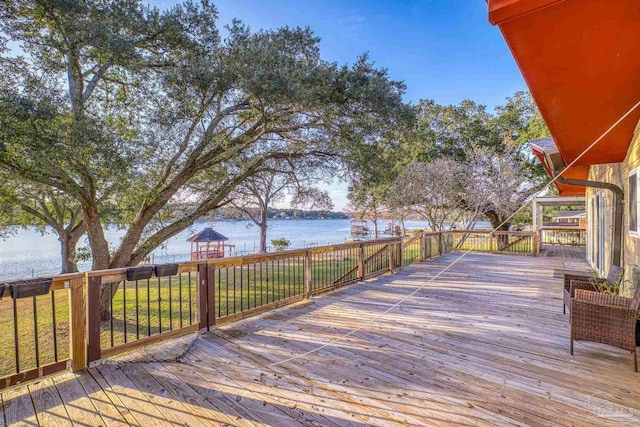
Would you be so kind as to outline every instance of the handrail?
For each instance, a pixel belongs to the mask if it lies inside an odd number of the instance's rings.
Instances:
[[[57,355],[53,364],[36,365],[32,368],[16,363],[16,372],[6,377],[0,371],[0,388],[67,368],[68,363],[73,370],[83,370],[89,363],[162,340],[217,326],[296,302],[385,273],[390,273],[411,263],[432,258],[454,250],[455,237],[462,233],[473,233],[478,238],[487,234],[488,230],[448,230],[437,232],[423,232],[407,238],[397,237],[227,258],[182,262],[163,276],[128,276],[126,268],[121,268],[57,275],[52,278],[48,297],[51,305],[68,291],[69,319],[53,319],[53,323],[62,321],[70,338],[68,346],[64,347],[65,354]],[[518,232],[496,232],[489,239],[503,239],[507,253],[532,253],[531,247],[536,233]],[[109,318],[100,319],[101,292],[106,292]],[[30,349],[21,342],[21,356],[32,350],[37,354],[38,348]],[[46,300],[46,295],[37,296],[39,304]],[[12,303],[6,297],[0,303]],[[5,289],[4,296],[10,297],[9,291]],[[14,310],[19,318],[24,313]],[[18,323],[14,318],[14,330]]]

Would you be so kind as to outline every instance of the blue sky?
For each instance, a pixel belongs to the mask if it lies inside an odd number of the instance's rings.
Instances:
[[[353,63],[360,54],[367,52],[378,67],[387,68],[392,79],[404,81],[407,86],[406,101],[416,102],[420,99],[432,99],[441,104],[458,103],[465,99],[471,99],[492,108],[504,102],[505,97],[527,88],[498,29],[488,23],[486,0],[342,0],[214,0],[220,12],[220,24],[224,25],[234,18],[239,18],[254,29],[288,26],[309,26],[321,39],[322,58],[341,63]],[[334,183],[328,187],[337,209],[342,209],[346,203],[346,185]],[[176,3],[169,0],[155,0],[153,4],[163,7]]]

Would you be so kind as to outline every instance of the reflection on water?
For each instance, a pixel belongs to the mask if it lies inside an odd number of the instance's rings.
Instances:
[[[15,278],[57,274],[60,270],[60,248],[56,235],[51,233],[42,235],[34,229],[20,230],[19,235],[0,241],[0,280]],[[152,254],[152,261],[156,263],[185,261],[189,260],[190,243],[185,240],[190,235],[201,230],[208,225],[229,238],[227,243],[236,245],[236,250],[239,255],[256,252],[259,244],[259,229],[251,222],[237,221],[231,222],[199,223],[169,240]],[[270,222],[268,233],[268,240],[283,237],[291,240],[291,249],[302,248],[312,245],[321,245],[343,243],[350,233],[350,220],[279,220]],[[112,228],[105,233],[113,248],[119,242],[125,231]],[[427,223],[419,221],[406,221],[406,228],[425,228]],[[79,266],[82,271],[90,269],[90,263],[81,262]],[[386,221],[381,221],[380,230],[386,229]],[[86,239],[81,239],[80,246],[87,245]]]

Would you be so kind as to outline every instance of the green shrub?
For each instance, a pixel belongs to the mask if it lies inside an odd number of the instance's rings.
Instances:
[[[289,239],[283,238],[279,238],[277,239],[273,239],[271,240],[271,244],[273,245],[277,252],[280,252],[285,250],[289,247],[291,243]]]

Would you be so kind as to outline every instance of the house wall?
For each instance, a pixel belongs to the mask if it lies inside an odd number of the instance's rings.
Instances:
[[[629,235],[628,209],[628,176],[630,171],[640,166],[640,123],[637,124],[633,138],[624,161],[620,163],[594,165],[590,167],[589,180],[609,182],[619,186],[624,191],[623,230],[623,240],[622,257],[625,274],[625,279],[632,283],[633,267],[640,267],[640,238]],[[586,193],[587,218],[591,218],[591,211],[592,207],[590,201],[592,196],[599,192],[604,196],[606,210],[605,223],[606,234],[605,239],[605,269],[601,273],[605,276],[612,260],[612,241],[613,196],[610,191],[593,188],[587,188]],[[591,252],[590,246],[587,250],[588,259]],[[588,245],[594,245],[593,238]],[[589,260],[594,267],[593,260]],[[605,150],[606,147],[599,147]]]

